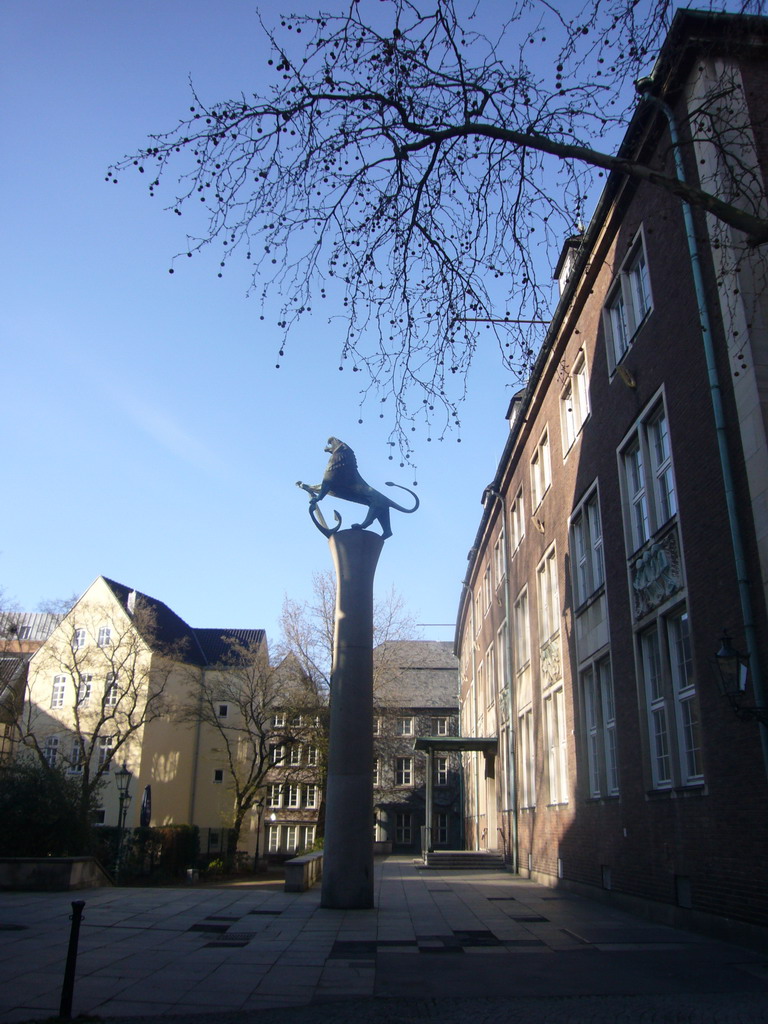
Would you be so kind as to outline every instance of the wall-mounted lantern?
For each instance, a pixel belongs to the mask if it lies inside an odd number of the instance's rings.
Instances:
[[[737,716],[744,720],[755,720],[768,725],[768,707],[750,706],[743,703],[748,677],[748,655],[740,652],[733,646],[731,638],[725,630],[720,640],[720,646],[715,656],[716,678],[721,693],[728,701]]]

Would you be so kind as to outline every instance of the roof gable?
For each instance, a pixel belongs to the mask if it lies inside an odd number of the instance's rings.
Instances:
[[[458,663],[453,653],[451,642],[439,641],[403,641],[382,643],[374,651],[375,680],[374,689],[374,703],[379,707],[406,708],[456,708],[458,703]]]

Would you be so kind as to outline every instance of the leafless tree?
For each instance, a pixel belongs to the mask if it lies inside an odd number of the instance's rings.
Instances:
[[[768,242],[764,189],[750,167],[736,197],[721,197],[617,147],[638,102],[632,83],[652,67],[677,6],[670,0],[587,0],[567,13],[547,0],[517,0],[502,7],[469,0],[354,0],[339,13],[285,17],[275,29],[264,27],[272,47],[272,84],[212,103],[195,93],[188,113],[173,130],[151,136],[149,146],[108,170],[108,181],[135,165],[155,195],[170,173],[178,183],[169,206],[178,216],[202,204],[208,222],[193,226],[181,256],[191,256],[215,241],[221,246],[220,273],[236,253],[252,263],[254,283],[272,317],[271,295],[279,295],[280,358],[295,323],[323,304],[346,321],[338,366],[361,373],[361,405],[377,396],[377,413],[393,422],[390,444],[408,457],[410,432],[423,422],[431,439],[460,424],[458,411],[482,324],[496,334],[505,367],[524,379],[552,311],[548,275],[554,261],[541,253],[580,229],[596,175],[617,171],[656,186],[714,214],[755,244]],[[722,108],[723,95],[712,97],[690,116],[686,136],[709,132],[711,102]],[[762,14],[763,0],[708,0],[707,10]]]
[[[336,589],[335,577],[331,570],[312,574],[312,598],[301,603],[286,597],[281,612],[282,652],[294,657],[308,678],[314,680],[314,685],[327,694],[330,690],[330,678],[333,650]],[[393,587],[382,596],[374,599],[373,622],[373,639],[374,647],[389,641],[419,639],[420,635],[415,618],[408,610],[403,597]],[[385,659],[381,657],[374,666],[374,690],[378,673],[386,670]]]
[[[120,619],[109,609],[91,605],[74,610],[50,637],[37,657],[39,667],[29,678],[23,707],[17,719],[18,742],[45,767],[65,768],[80,787],[82,817],[87,820],[94,798],[122,753],[124,758],[132,740],[148,723],[169,712],[168,681],[180,654],[157,643],[154,611],[138,600],[131,618]]]
[[[306,767],[291,769],[288,763],[288,753],[294,743],[319,745],[320,720],[324,707],[323,697],[297,663],[285,660],[271,665],[266,645],[228,640],[226,653],[220,664],[204,672],[198,698],[182,710],[180,719],[204,724],[214,736],[216,763],[220,764],[225,774],[225,783],[232,797],[232,817],[229,825],[227,856],[231,864],[235,855],[246,816],[264,795],[266,788],[277,768],[282,779],[293,775],[305,782]]]

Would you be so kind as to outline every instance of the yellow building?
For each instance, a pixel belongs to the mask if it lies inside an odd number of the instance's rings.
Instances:
[[[60,767],[81,780],[84,799],[95,790],[97,823],[118,825],[120,809],[116,772],[123,764],[131,774],[128,805],[124,805],[126,826],[192,824],[201,827],[203,851],[212,852],[223,847],[225,831],[233,825],[235,801],[244,765],[259,757],[264,737],[252,734],[253,723],[243,722],[237,707],[237,694],[248,674],[244,662],[250,660],[269,676],[266,639],[263,630],[193,629],[163,603],[100,575],[30,659],[26,697],[17,724],[19,748]],[[241,840],[246,841],[250,823],[244,821]],[[206,701],[212,715],[202,713]],[[263,718],[273,718],[269,707]]]

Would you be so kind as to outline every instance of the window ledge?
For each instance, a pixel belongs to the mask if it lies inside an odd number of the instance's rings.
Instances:
[[[706,795],[707,790],[704,781],[702,781],[683,786],[672,786],[662,789],[651,789],[646,792],[647,799],[654,800],[662,800],[683,799]]]
[[[599,600],[605,592],[606,588],[605,581],[597,588],[574,609],[574,615],[582,615],[588,608]]]

